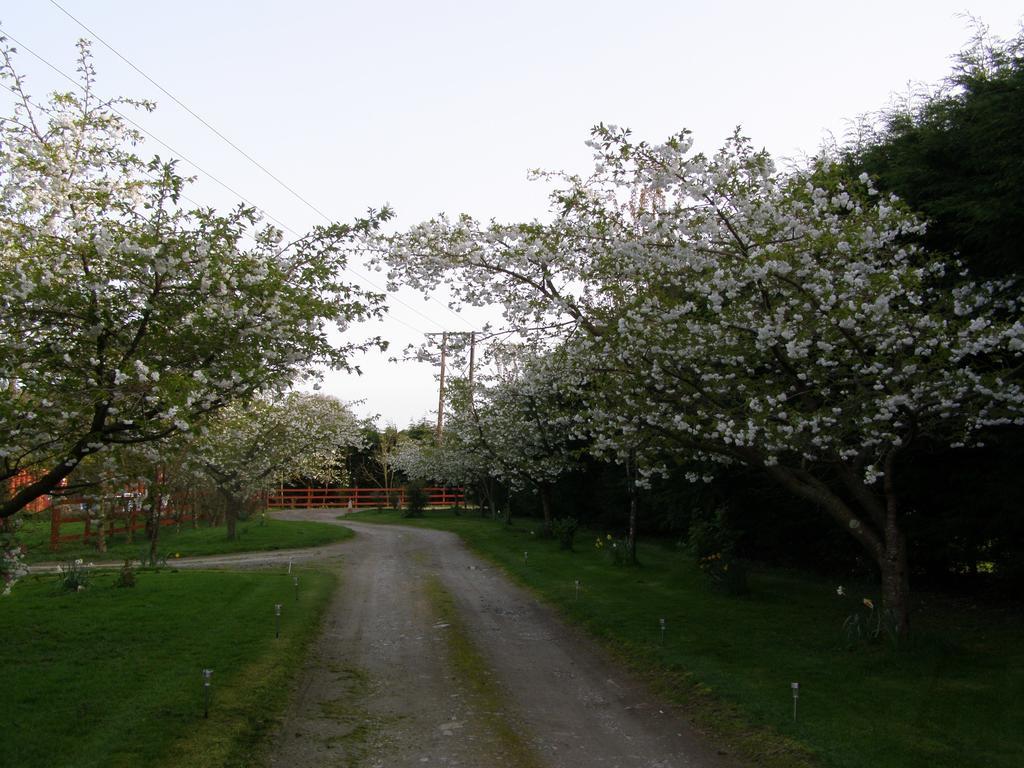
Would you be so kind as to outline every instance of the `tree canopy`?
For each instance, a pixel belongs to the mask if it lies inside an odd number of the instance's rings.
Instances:
[[[147,103],[101,98],[97,93],[87,44],[81,43],[79,91],[55,94],[43,105],[33,100],[13,66],[13,49],[3,47],[0,77],[16,96],[15,112],[0,123],[0,383],[0,481],[27,472],[33,481],[0,503],[0,517],[12,515],[33,499],[58,487],[86,456],[119,445],[145,443],[190,430],[205,417],[232,402],[284,388],[300,377],[317,375],[317,366],[350,367],[352,353],[383,341],[331,343],[328,330],[381,312],[382,296],[365,293],[342,280],[348,250],[390,214],[386,210],[352,223],[319,227],[293,242],[285,242],[279,229],[262,225],[257,210],[241,206],[224,215],[206,207],[187,207],[186,183],[172,161],[141,159],[137,153],[141,138],[120,112]]]
[[[971,45],[957,56],[955,69],[939,88],[865,119],[859,138],[845,150],[848,164],[867,170],[882,189],[896,193],[930,221],[922,240],[931,250],[955,251],[979,274],[994,276],[1024,273],[1019,243],[1024,239],[1024,210],[1019,202],[1024,198],[1024,33],[1011,40],[992,39],[980,26]]]
[[[1024,349],[1024,328],[1018,320],[1019,300],[999,282],[974,280],[953,262],[914,245],[924,226],[896,196],[881,194],[867,173],[852,177],[827,156],[803,169],[784,173],[738,133],[712,157],[693,153],[686,131],[658,145],[632,141],[627,131],[599,125],[592,134],[596,168],[590,177],[545,173],[563,185],[553,192],[550,222],[482,225],[470,218],[438,218],[394,238],[387,256],[392,278],[429,290],[445,282],[456,297],[470,304],[500,303],[508,323],[529,339],[553,341],[575,365],[581,394],[592,406],[575,416],[578,427],[612,450],[680,451],[715,462],[738,462],[762,468],[785,487],[824,508],[869,551],[883,573],[884,591],[898,627],[905,626],[906,562],[894,481],[894,458],[923,434],[955,444],[967,442],[984,425],[1024,423],[1024,391],[1011,375]]]

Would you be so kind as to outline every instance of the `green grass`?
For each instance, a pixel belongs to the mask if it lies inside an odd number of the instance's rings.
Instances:
[[[353,532],[340,526],[327,523],[300,521],[282,521],[268,517],[262,526],[258,520],[240,521],[237,528],[238,538],[234,541],[227,541],[225,527],[210,528],[203,525],[193,529],[188,523],[177,532],[174,526],[166,526],[160,532],[159,555],[173,558],[176,554],[182,557],[253,551],[264,551],[319,546],[350,538]],[[46,515],[27,517],[18,534],[19,541],[27,548],[26,561],[30,563],[43,561],[82,558],[88,561],[122,561],[127,558],[140,559],[149,554],[149,545],[143,531],[136,531],[134,543],[128,543],[124,534],[107,540],[108,552],[98,553],[93,538],[88,545],[81,542],[64,542],[56,553],[49,549],[50,522]],[[83,523],[72,523],[61,527],[62,535],[81,532]]]
[[[182,572],[140,571],[136,588],[113,588],[114,573],[94,573],[85,591],[58,593],[55,576],[27,578],[16,585],[11,595],[0,599],[0,621],[4,644],[4,723],[0,730],[0,763],[21,768],[174,766],[249,766],[265,731],[282,708],[337,578],[328,572],[302,571],[298,602],[289,576],[283,572]],[[209,720],[203,718],[202,668],[214,668]],[[283,603],[281,638],[275,639],[273,604]]]
[[[1024,622],[1019,612],[984,609],[934,596],[918,597],[912,643],[898,652],[882,645],[845,650],[840,627],[853,602],[878,591],[847,584],[852,601],[843,602],[835,593],[835,584],[780,572],[754,571],[749,597],[730,597],[710,590],[690,557],[658,544],[640,544],[641,567],[614,567],[594,547],[594,533],[577,537],[576,553],[559,552],[555,542],[531,537],[529,520],[510,529],[489,520],[430,509],[424,519],[404,520],[397,513],[365,511],[351,519],[441,528],[458,532],[470,545],[604,641],[734,750],[773,766],[818,765],[833,767],[954,768],[978,764],[991,768],[1017,768],[1024,749]],[[793,722],[790,682],[800,682],[799,721]],[[667,619],[666,641],[661,644],[658,619]],[[581,597],[575,598],[574,579],[582,581]]]

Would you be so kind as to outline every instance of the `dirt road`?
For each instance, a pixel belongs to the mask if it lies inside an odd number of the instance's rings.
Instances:
[[[599,649],[495,569],[467,551],[454,535],[437,531],[346,523],[359,534],[354,540],[326,548],[325,555],[343,557],[343,585],[332,601],[323,633],[305,668],[296,695],[268,754],[269,767],[344,766],[388,767],[435,766],[550,768],[729,766],[734,765],[687,727],[686,723],[608,660]],[[281,516],[331,520],[336,512],[290,512]]]

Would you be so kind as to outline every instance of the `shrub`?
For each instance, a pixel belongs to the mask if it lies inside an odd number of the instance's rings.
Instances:
[[[900,639],[899,626],[892,611],[883,609],[877,609],[873,600],[865,597],[858,603],[854,600],[854,606],[844,621],[842,628],[844,645],[849,650],[859,645],[875,643],[886,638],[894,649],[899,648]],[[844,589],[841,585],[835,592],[841,598],[848,598]]]
[[[60,590],[75,592],[84,590],[88,584],[89,575],[88,568],[82,559],[78,559],[65,561],[58,565],[58,586]]]
[[[422,481],[412,481],[406,488],[406,509],[402,516],[405,518],[411,518],[422,517],[428,501],[428,497]]]
[[[114,586],[120,588],[132,588],[136,586],[136,573],[133,566],[133,561],[130,559],[126,559],[123,564],[115,581]]]
[[[573,547],[575,534],[578,528],[578,521],[573,518],[557,518],[552,521],[551,529],[553,534],[558,541],[560,550],[572,551]]]
[[[604,552],[606,557],[611,564],[617,566],[624,566],[630,564],[629,550],[627,541],[623,538],[615,538],[611,534],[607,534],[605,538],[597,537],[595,544],[595,549]]]
[[[736,531],[728,524],[728,508],[719,506],[709,518],[691,523],[688,541],[690,552],[697,560],[698,566],[713,588],[730,595],[741,595],[749,592],[747,565],[735,555]]]

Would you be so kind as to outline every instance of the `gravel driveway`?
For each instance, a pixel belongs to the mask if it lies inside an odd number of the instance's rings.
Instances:
[[[597,646],[489,564],[469,552],[455,535],[443,531],[345,522],[359,535],[354,539],[320,549],[316,557],[341,566],[344,580],[329,606],[323,632],[306,665],[289,708],[268,752],[267,765],[276,767],[366,766],[370,767],[439,766],[553,768],[736,766],[615,663]],[[283,518],[333,521],[337,511],[293,511],[279,514]],[[279,562],[311,554],[283,552],[257,558]]]

